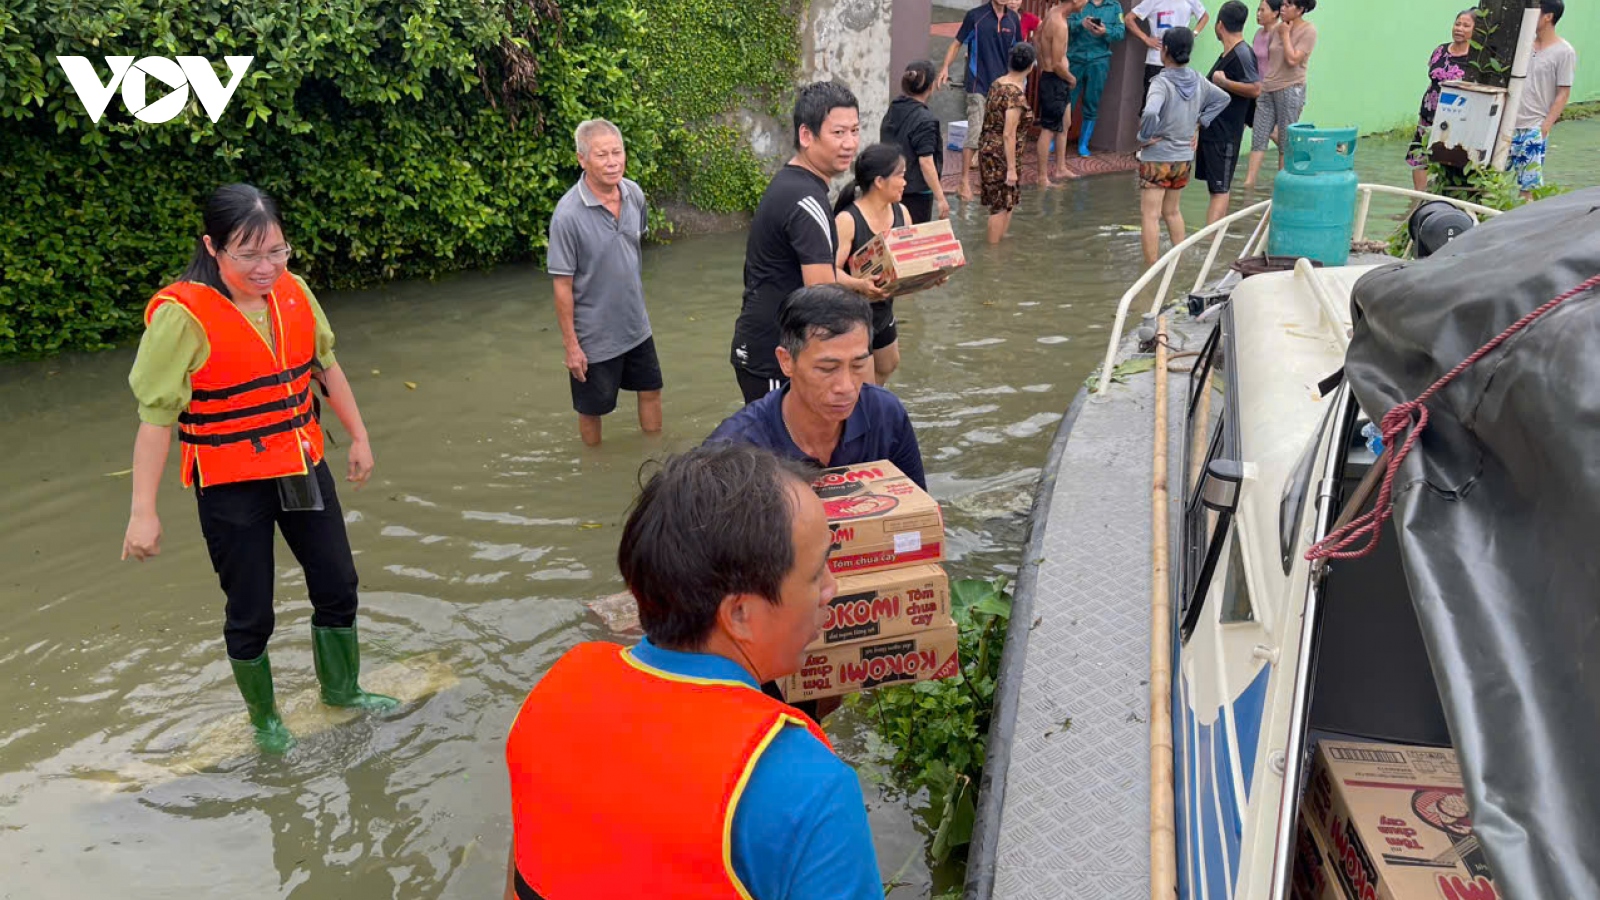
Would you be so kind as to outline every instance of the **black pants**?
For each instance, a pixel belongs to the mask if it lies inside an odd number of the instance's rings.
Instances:
[[[772,392],[779,390],[787,383],[789,379],[782,377],[771,378],[753,374],[742,368],[735,366],[736,377],[746,405],[750,404]]]
[[[903,196],[902,203],[906,206],[912,224],[922,224],[933,220],[934,202],[934,194],[931,192],[914,194],[908,193]]]
[[[275,580],[274,529],[280,529],[290,549],[303,568],[313,612],[312,624],[323,627],[349,627],[354,624],[358,600],[358,580],[333,479],[325,462],[314,467],[325,505],[322,511],[282,511],[276,481],[268,480],[233,483],[197,489],[199,520],[214,567],[226,597],[224,637],[229,657],[241,660],[254,660],[265,651],[275,623],[273,597]]]

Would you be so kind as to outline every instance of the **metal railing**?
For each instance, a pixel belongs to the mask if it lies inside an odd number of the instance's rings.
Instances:
[[[1237,259],[1243,259],[1263,253],[1270,231],[1271,201],[1267,200],[1247,207],[1201,229],[1169,250],[1126,291],[1119,302],[1095,393],[1102,396],[1109,386],[1129,310],[1135,300],[1159,275],[1162,279],[1149,308],[1149,315],[1156,315],[1166,304],[1169,291],[1185,252],[1207,240],[1210,244],[1205,260],[1195,278],[1191,291],[1197,291],[1207,283],[1231,228],[1236,224],[1257,220]],[[1479,220],[1499,215],[1500,211],[1459,199],[1380,184],[1360,184],[1358,188],[1354,240],[1364,240],[1374,193],[1421,201],[1445,201],[1473,215]],[[1311,273],[1310,278],[1321,302],[1326,292]],[[1314,273],[1303,260],[1299,270]]]

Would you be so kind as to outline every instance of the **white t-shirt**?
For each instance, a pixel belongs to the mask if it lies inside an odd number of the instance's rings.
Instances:
[[[1540,128],[1551,109],[1559,87],[1569,87],[1574,85],[1577,55],[1571,44],[1561,38],[1555,43],[1541,50],[1535,49],[1531,59],[1516,123],[1516,129]]]
[[[1142,0],[1132,10],[1133,15],[1148,22],[1151,36],[1159,42],[1166,31],[1174,27],[1190,27],[1207,13],[1202,0]],[[1147,65],[1162,65],[1161,52],[1157,49],[1147,49]]]

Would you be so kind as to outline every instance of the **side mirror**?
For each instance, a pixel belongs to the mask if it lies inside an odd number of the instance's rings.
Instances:
[[[1206,468],[1200,492],[1201,502],[1208,508],[1218,512],[1230,513],[1237,509],[1243,477],[1243,466],[1239,461],[1224,459],[1212,459]]]

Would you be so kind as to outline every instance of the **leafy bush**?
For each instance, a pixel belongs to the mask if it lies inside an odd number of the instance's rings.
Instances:
[[[872,695],[851,697],[850,702],[877,723],[879,733],[895,750],[891,765],[903,787],[912,792],[927,787],[933,808],[942,811],[931,850],[935,862],[943,862],[954,849],[970,842],[975,812],[975,798],[984,762],[1000,659],[1011,610],[1010,596],[1003,578],[994,582],[966,579],[951,583],[952,615],[958,627],[961,673],[953,678],[876,690]]]
[[[279,198],[296,252],[296,268],[320,287],[352,287],[536,257],[543,250],[549,213],[577,175],[570,134],[579,121],[600,114],[619,124],[629,144],[630,175],[659,197],[687,182],[687,199],[721,209],[749,207],[760,194],[760,169],[734,133],[716,130],[716,118],[746,96],[733,86],[741,78],[773,97],[794,70],[796,30],[783,1],[758,0],[729,7],[696,0],[618,0],[558,5],[557,0],[327,0],[317,5],[275,0],[242,4],[209,0],[179,6],[159,0],[14,0],[0,7],[0,202],[0,356],[102,348],[137,330],[145,299],[183,268],[198,230],[198,209],[213,188],[228,181],[251,181]],[[164,125],[139,122],[114,98],[98,125],[91,122],[54,57],[84,55],[105,76],[104,55],[175,56],[255,56],[221,120],[213,124],[192,99],[188,113]],[[647,25],[652,15],[670,21],[670,33]],[[753,79],[751,66],[773,66]]]
[[[720,212],[753,209],[766,185],[766,172],[749,149],[729,110],[744,106],[780,116],[799,62],[799,36],[793,22],[804,10],[799,2],[728,3],[723,0],[636,0],[647,16],[640,49],[645,62],[639,77],[650,93],[673,113],[675,121],[665,133],[664,174],[695,207]]]

